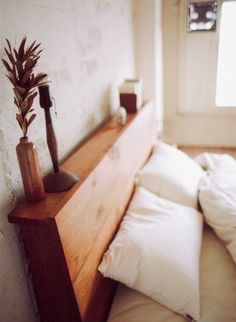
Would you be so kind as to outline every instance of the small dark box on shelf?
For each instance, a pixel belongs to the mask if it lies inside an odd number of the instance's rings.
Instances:
[[[120,105],[126,109],[127,113],[136,113],[138,111],[137,106],[137,96],[136,94],[120,93]]]
[[[126,109],[127,113],[137,113],[141,107],[142,105],[143,98],[142,91],[142,81],[139,79],[126,79],[119,87],[120,102],[120,106],[124,107]]]

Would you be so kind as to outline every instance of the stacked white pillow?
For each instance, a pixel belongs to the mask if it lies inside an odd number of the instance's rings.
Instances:
[[[153,154],[137,176],[137,188],[128,210],[120,226],[118,233],[104,256],[99,268],[100,272],[104,275],[125,284],[130,287],[137,290],[191,320],[199,321],[199,260],[201,247],[203,218],[201,213],[197,211],[198,205],[198,189],[200,180],[205,174],[201,167],[184,153],[172,146],[159,142]]]
[[[159,196],[178,203],[198,209],[198,190],[200,179],[206,174],[199,165],[183,152],[174,147],[159,141],[157,145],[156,150],[143,168],[137,175],[137,184],[145,188]]]
[[[104,275],[125,284],[130,287],[139,291],[175,311],[189,318],[193,318],[199,322],[199,260],[202,236],[202,215],[196,209],[177,204],[159,197],[142,188],[137,188],[128,210],[120,226],[118,233],[105,254],[99,268],[100,272]]]
[[[209,173],[209,175],[202,179],[200,186],[199,199],[206,221],[215,231],[218,236],[225,244],[232,256],[235,263],[236,263],[236,162],[231,158],[222,157],[222,162],[218,163],[214,170]]]

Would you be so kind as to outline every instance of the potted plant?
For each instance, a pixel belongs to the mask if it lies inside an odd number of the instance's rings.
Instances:
[[[37,115],[34,112],[33,103],[37,93],[36,88],[42,83],[46,76],[46,74],[42,73],[34,74],[34,69],[40,57],[41,50],[39,49],[41,44],[35,41],[27,47],[26,44],[27,40],[25,36],[20,44],[19,48],[12,48],[10,42],[6,39],[7,46],[4,48],[6,55],[6,59],[1,58],[7,72],[6,76],[13,86],[14,98],[14,103],[17,108],[16,119],[22,131],[23,135],[20,139],[20,141],[16,148],[17,155],[26,197],[30,201],[40,200],[44,198],[45,194],[37,156],[37,152],[34,144],[30,142],[27,136],[28,128]]]

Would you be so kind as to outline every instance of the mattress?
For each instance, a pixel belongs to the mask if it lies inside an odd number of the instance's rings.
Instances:
[[[230,255],[224,245],[216,236],[210,227],[205,225],[204,229],[202,247],[200,269],[200,283],[201,305],[201,317],[200,322],[236,322],[236,267]],[[130,289],[124,285],[120,285],[116,294],[108,320],[110,322],[186,322],[186,319],[167,308],[136,291]]]

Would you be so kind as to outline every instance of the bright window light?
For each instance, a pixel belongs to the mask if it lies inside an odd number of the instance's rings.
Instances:
[[[219,46],[218,57],[217,72],[216,95],[216,106],[221,107],[236,107],[236,38],[235,34],[236,28],[236,0],[227,1],[222,2],[221,21],[219,39]]]

